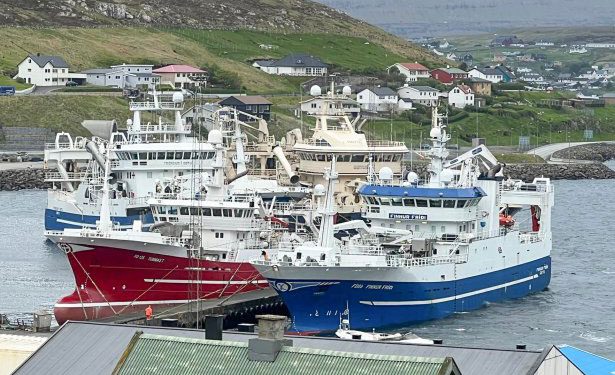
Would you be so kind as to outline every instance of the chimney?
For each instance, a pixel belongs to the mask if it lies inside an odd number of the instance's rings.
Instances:
[[[258,325],[259,329],[258,338],[250,339],[248,346],[248,359],[252,361],[271,362],[275,361],[283,346],[292,346],[292,340],[283,338],[287,319],[285,316],[273,315],[257,315]]]
[[[205,338],[209,340],[218,340],[218,341],[222,340],[223,323],[224,315],[215,314],[211,314],[206,316],[205,321]]]

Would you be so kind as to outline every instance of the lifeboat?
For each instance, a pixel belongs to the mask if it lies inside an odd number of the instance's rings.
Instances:
[[[514,225],[515,221],[511,215],[501,214],[499,216],[499,222],[500,226],[508,227],[512,227]]]

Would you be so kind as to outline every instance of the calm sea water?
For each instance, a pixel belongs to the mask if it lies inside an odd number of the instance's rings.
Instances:
[[[553,223],[554,239],[552,278],[549,290],[518,300],[492,304],[483,309],[407,328],[420,336],[427,338],[442,338],[445,344],[513,348],[517,344],[526,344],[531,349],[539,349],[550,344],[570,344],[615,359],[615,249],[610,235],[615,227],[615,180],[589,181],[557,181]],[[51,308],[56,299],[73,291],[73,277],[63,253],[43,238],[43,211],[47,194],[42,191],[23,191],[18,192],[0,192],[0,206],[4,210],[0,224],[0,313],[8,313],[13,317],[22,316],[41,308]]]

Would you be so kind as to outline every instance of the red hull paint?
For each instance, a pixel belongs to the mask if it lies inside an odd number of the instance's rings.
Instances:
[[[124,313],[143,311],[148,305],[157,306],[154,312],[160,311],[160,307],[182,304],[198,299],[209,299],[222,297],[269,287],[265,280],[249,263],[207,261],[131,250],[127,250],[93,245],[91,249],[67,253],[77,287],[73,293],[60,299],[53,310],[59,325],[68,320],[87,320],[98,319]]]

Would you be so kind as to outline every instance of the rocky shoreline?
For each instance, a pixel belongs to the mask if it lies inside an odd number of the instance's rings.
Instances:
[[[569,164],[512,164],[506,165],[504,172],[505,176],[514,179],[520,179],[524,181],[532,181],[534,177],[548,177],[554,180],[606,179],[615,179],[615,171],[601,163],[573,163]],[[0,191],[15,191],[25,189],[46,189],[50,187],[49,183],[44,182],[44,170],[32,168],[30,169],[15,169],[0,171]],[[427,164],[414,164],[414,171],[423,177],[427,172]]]
[[[555,152],[551,157],[559,159],[584,160],[602,162],[615,159],[615,144],[607,143],[590,143],[592,144],[580,145]]]

